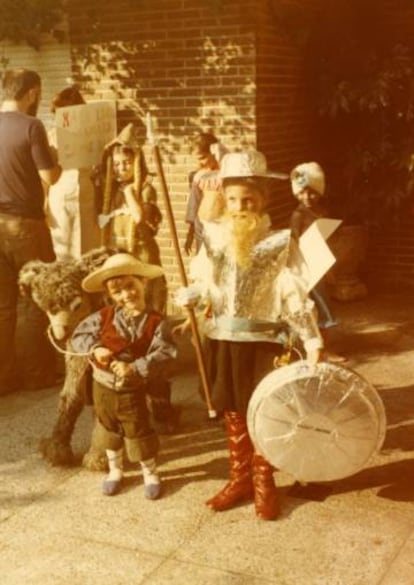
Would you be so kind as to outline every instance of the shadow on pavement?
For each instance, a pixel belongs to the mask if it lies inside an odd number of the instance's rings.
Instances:
[[[414,502],[414,460],[410,459],[402,460],[366,469],[351,477],[336,481],[317,484],[318,483],[312,483],[305,485],[301,485],[297,483],[289,489],[288,495],[294,498],[317,501],[324,501],[327,497],[366,489],[379,488],[376,494],[379,497],[401,502]]]

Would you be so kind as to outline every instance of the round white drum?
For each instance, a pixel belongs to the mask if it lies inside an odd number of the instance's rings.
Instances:
[[[275,467],[291,474],[298,480],[306,482],[318,482],[334,480],[350,476],[362,469],[368,461],[381,447],[385,436],[386,420],[383,404],[376,390],[363,378],[349,369],[325,362],[310,366],[307,362],[301,361],[274,370],[259,383],[250,400],[247,416],[249,433],[257,450]]]

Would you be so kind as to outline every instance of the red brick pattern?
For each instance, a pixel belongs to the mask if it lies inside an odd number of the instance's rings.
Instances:
[[[316,158],[312,145],[316,128],[307,101],[301,51],[277,25],[275,13],[278,3],[267,0],[122,0],[110,3],[100,0],[71,0],[69,5],[73,75],[91,99],[117,99],[119,112],[119,128],[123,127],[128,121],[145,118],[145,113],[151,110],[161,150],[180,241],[184,240],[186,229],[184,217],[188,192],[187,176],[194,166],[189,150],[189,138],[197,130],[212,130],[231,149],[247,146],[256,146],[266,154],[271,168],[288,172],[296,163]],[[286,226],[295,201],[291,195],[289,182],[278,182],[273,185],[270,210],[275,225]],[[159,234],[159,241],[171,291],[178,285],[180,280],[167,224],[165,220]],[[414,22],[413,10],[408,7],[409,21],[395,7],[400,0],[383,0],[391,28],[398,31],[403,25],[408,34]],[[402,253],[396,265],[390,257],[390,269],[394,275],[408,256]],[[308,5],[317,7],[322,0],[300,0]],[[150,166],[154,170],[150,149],[146,148]],[[395,245],[400,250],[402,236],[398,235]],[[142,137],[144,142],[146,129],[142,125]]]
[[[183,0],[179,2],[143,0],[139,2],[123,0],[113,3],[73,0],[70,4],[70,20],[72,53],[75,77],[87,91],[90,98],[101,99],[116,98],[118,102],[120,127],[129,121],[145,116],[146,112],[151,111],[160,146],[180,240],[184,240],[186,228],[183,220],[188,192],[188,175],[194,164],[189,153],[189,138],[197,130],[211,130],[231,149],[242,146],[255,144],[255,31],[252,6],[257,3],[231,0],[224,2]],[[164,263],[172,290],[179,282],[174,253],[166,220],[158,236]],[[148,147],[147,152],[152,171],[151,151]],[[143,126],[142,135],[144,141],[145,131]]]

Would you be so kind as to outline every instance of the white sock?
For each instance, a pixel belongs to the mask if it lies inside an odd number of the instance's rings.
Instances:
[[[156,485],[160,484],[160,479],[157,470],[155,458],[151,458],[144,461],[140,461],[141,468],[143,473],[144,485]]]
[[[117,451],[110,450],[106,450],[106,453],[108,461],[109,469],[109,473],[106,480],[113,481],[119,481],[122,479],[123,473],[122,465],[123,461],[123,450],[121,449]]]

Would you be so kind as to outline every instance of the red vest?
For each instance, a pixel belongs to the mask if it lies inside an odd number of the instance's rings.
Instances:
[[[135,359],[146,355],[154,335],[156,329],[162,319],[162,315],[154,311],[148,312],[146,322],[141,337],[132,342],[128,339],[121,336],[117,331],[114,324],[114,315],[115,311],[114,307],[108,306],[100,310],[102,322],[100,341],[101,345],[112,351],[115,355],[126,349],[131,350]]]

